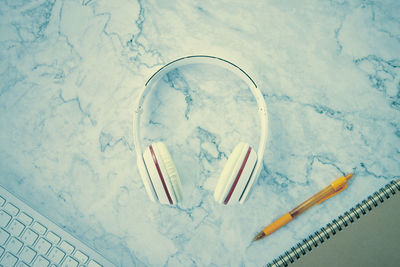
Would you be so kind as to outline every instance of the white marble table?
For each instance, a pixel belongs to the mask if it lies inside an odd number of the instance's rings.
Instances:
[[[110,1],[82,0],[48,1],[0,0],[0,184],[20,195],[34,207],[121,266],[260,266],[270,261],[391,180],[400,177],[400,1],[313,1],[306,4],[295,1],[168,1]],[[170,60],[192,54],[208,54],[228,59],[249,72],[262,91],[268,106],[270,136],[261,175],[244,205],[224,206],[214,202],[213,191],[220,172],[234,146],[240,141],[246,141],[256,148],[259,134],[255,103],[250,93],[236,77],[220,68],[201,65],[182,67],[164,78],[150,96],[146,106],[142,128],[145,143],[162,140],[167,144],[180,173],[185,193],[183,202],[176,207],[163,206],[149,201],[138,173],[132,138],[132,115],[138,92],[152,73]],[[348,189],[336,197],[314,208],[265,240],[255,243],[250,241],[258,231],[347,171],[356,173]]]

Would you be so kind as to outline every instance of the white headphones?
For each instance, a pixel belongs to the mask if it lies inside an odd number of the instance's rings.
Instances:
[[[165,65],[152,75],[139,95],[137,107],[134,113],[133,124],[134,134],[134,144],[137,155],[137,165],[147,193],[152,201],[158,200],[161,204],[175,204],[181,200],[183,196],[183,192],[182,187],[178,173],[171,157],[164,143],[158,142],[152,144],[142,153],[139,130],[140,122],[140,116],[143,110],[143,106],[144,100],[147,94],[157,83],[157,81],[170,71],[181,66],[196,63],[204,63],[218,65],[225,68],[236,74],[244,80],[249,87],[257,102],[261,125],[261,132],[257,155],[254,151],[248,144],[241,142],[235,147],[226,164],[222,172],[217,184],[214,195],[215,200],[220,203],[228,204],[239,202],[243,204],[253,184],[257,179],[260,173],[268,134],[268,126],[267,107],[261,92],[249,75],[236,65],[224,59],[212,56],[197,55],[195,56],[189,56],[177,59]]]

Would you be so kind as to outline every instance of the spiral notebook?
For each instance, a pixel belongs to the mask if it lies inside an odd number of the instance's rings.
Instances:
[[[266,266],[273,267],[293,265],[293,267],[314,266],[400,266],[400,196],[400,179],[399,179],[388,184],[327,225],[284,253]]]

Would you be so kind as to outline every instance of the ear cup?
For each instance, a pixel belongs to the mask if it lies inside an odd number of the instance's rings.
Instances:
[[[243,143],[239,143],[235,148],[229,157],[227,162],[223,170],[219,179],[215,190],[214,197],[217,202],[226,204],[230,203],[235,203],[239,201],[241,196],[245,189],[250,178],[257,161],[257,156],[253,149],[247,144]]]
[[[151,179],[147,170],[146,164],[145,163],[143,157],[137,159],[137,164],[144,186],[149,197],[152,202],[153,200],[153,202],[157,200],[157,196],[155,192],[154,188],[152,184]]]
[[[158,151],[159,152],[166,171],[169,177],[169,179],[173,188],[177,202],[181,201],[183,197],[183,191],[179,175],[176,168],[171,156],[166,147],[164,143],[160,142],[156,143]]]
[[[175,166],[169,153],[164,143],[160,142],[156,142],[149,146],[144,152],[143,156],[145,164],[149,174],[151,183],[157,196],[161,204],[174,204],[182,199],[183,192],[179,176],[176,170]]]

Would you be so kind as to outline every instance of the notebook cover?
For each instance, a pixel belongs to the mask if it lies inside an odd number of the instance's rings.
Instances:
[[[331,266],[360,266],[365,267],[374,266],[400,266],[400,194],[397,192],[370,212],[368,212],[353,224],[339,232],[328,240],[292,263],[294,267]]]

